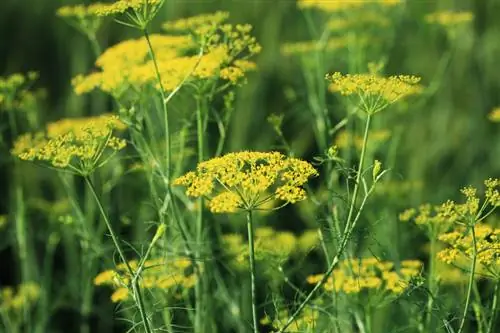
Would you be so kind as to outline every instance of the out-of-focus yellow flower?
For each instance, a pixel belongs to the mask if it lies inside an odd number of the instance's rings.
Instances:
[[[331,83],[328,89],[332,92],[337,92],[344,96],[355,96],[361,109],[369,114],[373,114],[379,112],[394,103],[411,95],[418,94],[422,92],[422,86],[418,84],[420,80],[419,76],[401,75],[383,77],[375,73],[363,74],[342,74],[337,72],[331,75],[327,75],[327,78]]]
[[[5,287],[0,290],[0,309],[3,313],[12,315],[13,316],[18,316],[35,304],[39,298],[40,292],[40,287],[37,283],[30,282],[18,285],[17,292],[11,287]]]
[[[376,258],[364,258],[360,259],[355,259],[345,260],[340,263],[338,268],[334,270],[323,287],[327,291],[332,291],[341,292],[348,294],[359,293],[365,291],[382,292],[386,292],[390,294],[401,294],[409,285],[409,281],[420,274],[423,264],[417,260],[405,260],[401,262],[399,269],[396,269],[394,263],[390,262],[380,261]],[[308,284],[316,284],[323,278],[323,274],[310,275],[307,279]]]
[[[64,6],[59,8],[56,13],[58,16],[66,18],[86,18],[93,17],[97,16],[99,12],[104,6],[108,6],[109,4],[99,2],[88,5],[82,5],[82,4],[71,6]]]
[[[317,246],[319,239],[317,231],[313,230],[306,231],[298,237],[292,233],[287,231],[277,231],[269,227],[260,227],[255,229],[254,243],[255,241],[255,259],[259,261],[263,266],[268,265],[275,267],[278,264],[282,264],[293,256],[305,255],[312,249]],[[230,262],[236,269],[247,269],[248,262],[245,260],[249,253],[248,247],[247,243],[240,234],[227,234],[222,237],[222,247],[228,256],[234,259]]]
[[[198,33],[198,31],[207,29],[206,26],[208,26],[213,29],[218,26],[225,22],[229,17],[229,12],[218,11],[214,13],[203,14],[187,18],[182,18],[177,20],[171,21],[164,23],[162,27],[165,31],[178,32],[191,32]]]
[[[231,213],[241,209],[249,210],[257,209],[269,201],[280,200],[289,203],[294,203],[306,199],[306,193],[301,187],[311,177],[317,175],[317,171],[307,162],[294,158],[289,158],[277,152],[245,152],[232,153],[203,162],[199,163],[195,172],[189,172],[174,181],[174,185],[187,187],[186,192],[189,196],[196,197],[204,196],[209,198],[208,206],[212,212],[221,213]]]
[[[321,51],[328,52],[343,49],[347,46],[349,41],[347,37],[337,37],[330,39],[324,43],[321,43],[317,41],[307,41],[286,43],[282,45],[281,50],[282,54],[286,56],[307,54]]]
[[[28,133],[21,136],[15,141],[12,153],[23,160],[46,162],[57,168],[64,168],[82,175],[87,175],[106,162],[109,157],[126,146],[126,141],[113,135],[114,130],[123,130],[127,127],[115,116],[107,115],[102,115],[94,117],[65,119],[47,125],[46,131],[33,134]]]
[[[317,322],[319,318],[320,314],[320,310],[315,307],[305,307],[304,309],[294,321],[284,332],[311,332],[317,330]],[[274,329],[279,330],[288,320],[291,314],[286,310],[282,310],[275,314],[272,318],[267,315],[259,321],[264,325],[271,325]]]
[[[402,3],[402,0],[372,0],[368,1],[350,0],[333,0],[329,1],[319,0],[299,0],[298,3],[299,8],[304,9],[313,8],[321,10],[329,13],[357,9],[367,6],[377,5],[382,6],[386,6],[391,7]]]
[[[0,215],[0,230],[4,229],[6,226],[8,222],[7,215]]]
[[[353,135],[351,139],[349,132],[342,130],[336,135],[334,144],[339,148],[345,149],[351,147],[349,146],[354,146],[357,150],[361,151],[363,144],[363,137],[359,135]],[[372,146],[378,146],[384,143],[390,138],[391,134],[390,130],[372,130],[369,135]]]
[[[490,112],[488,116],[488,119],[493,122],[500,122],[500,107],[497,107]]]
[[[36,92],[30,91],[29,89],[31,85],[33,85],[38,78],[38,72],[28,72],[27,74],[15,73],[4,77],[0,77],[0,111],[25,110],[34,104],[34,101],[37,96]]]
[[[429,23],[434,24],[438,24],[446,28],[452,27],[463,24],[471,22],[474,18],[474,14],[471,12],[462,12],[444,11],[435,12],[427,15],[424,19]]]
[[[144,266],[139,279],[139,284],[141,288],[146,289],[170,291],[174,291],[180,288],[189,289],[193,287],[198,281],[197,275],[192,273],[193,269],[189,258],[179,257],[174,259],[156,258],[145,261]],[[114,302],[119,302],[126,301],[129,297],[128,283],[132,280],[124,263],[117,265],[115,269],[106,270],[98,274],[94,279],[94,285],[107,285],[115,289],[110,299]],[[135,259],[127,263],[135,271],[138,267],[138,263]]]

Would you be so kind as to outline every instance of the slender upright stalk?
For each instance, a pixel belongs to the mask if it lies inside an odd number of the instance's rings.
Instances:
[[[248,235],[249,255],[250,270],[251,282],[251,292],[252,308],[252,312],[253,332],[258,333],[257,311],[256,306],[256,293],[255,262],[254,239],[254,232],[252,215],[252,211],[248,209],[247,214],[247,231]]]
[[[434,329],[434,321],[432,316],[432,312],[433,302],[436,295],[435,294],[436,285],[435,282],[435,263],[436,257],[435,259],[436,253],[436,236],[433,230],[430,241],[429,270],[428,284],[429,292],[427,304],[427,316],[426,320],[427,324],[427,329],[431,331]]]
[[[152,333],[152,331],[145,311],[145,307],[140,290],[138,283],[137,277],[126,259],[124,252],[122,248],[111,224],[104,209],[98,196],[94,186],[88,176],[84,176],[85,180],[91,192],[95,199],[102,216],[104,220],[113,242],[122,262],[124,263],[130,276],[133,277],[132,286],[135,300],[142,318],[144,328],[147,333]]]
[[[499,292],[499,288],[500,282],[496,280],[493,295],[493,299],[491,307],[491,311],[489,323],[487,331],[487,333],[492,333],[493,331],[494,326],[496,322],[496,316]]]
[[[360,159],[357,171],[355,183],[349,210],[347,219],[346,224],[344,230],[344,236],[349,229],[356,204],[358,194],[360,186],[361,181],[361,177],[363,169],[365,156],[366,154],[369,130],[371,121],[372,114],[368,113],[364,131],[363,142]]]
[[[201,104],[201,97],[197,95],[196,100],[197,111],[196,109],[197,129],[198,153],[198,163],[201,163],[204,159],[204,149],[203,116]],[[201,196],[198,200],[198,206],[196,224],[196,258],[199,259],[201,254],[200,250],[202,247],[203,241],[202,237],[203,229],[203,199]],[[200,332],[202,332],[201,328],[202,318],[201,307],[202,309],[202,296],[203,292],[202,288],[203,284],[203,277],[201,274],[195,286],[196,307],[195,322],[195,329]]]
[[[166,164],[165,169],[166,180],[170,185],[171,163],[171,137],[169,119],[167,105],[168,100],[165,94],[165,92],[161,78],[161,76],[156,58],[155,53],[153,49],[147,29],[144,29],[143,32],[148,45],[148,50],[154,66],[155,72],[160,89],[160,94],[162,101],[162,107],[164,115],[165,146],[166,152],[165,160]]]
[[[324,276],[314,287],[292,315],[289,318],[285,324],[278,332],[282,333],[293,323],[304,308],[311,300],[315,294],[326,282],[338,263],[345,250],[350,239],[366,200],[367,196],[365,196],[365,199],[362,203],[356,215],[353,220],[355,203],[356,203],[359,190],[366,151],[368,141],[368,137],[372,114],[368,114],[365,127],[362,150],[358,167],[355,185],[349,211],[343,236],[337,252]]]
[[[467,290],[466,301],[460,325],[457,333],[461,333],[464,328],[467,315],[469,308],[474,280],[476,266],[477,254],[477,245],[474,224],[471,229],[473,245],[473,254],[471,266],[471,271],[469,277],[468,288]]]

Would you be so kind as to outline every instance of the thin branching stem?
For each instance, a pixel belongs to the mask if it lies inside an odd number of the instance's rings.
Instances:
[[[152,331],[146,314],[145,307],[140,290],[137,277],[128,262],[125,256],[124,252],[122,248],[111,224],[103,207],[100,199],[90,178],[86,175],[85,180],[97,204],[106,225],[116,249],[122,261],[126,267],[128,272],[133,279],[132,283],[133,293],[140,312],[143,323],[144,328],[146,333],[152,333]]]
[[[476,267],[477,253],[477,247],[475,231],[475,225],[471,226],[472,239],[473,243],[472,252],[473,250],[472,257],[471,269],[470,273],[466,297],[466,300],[462,317],[459,328],[457,333],[461,333],[464,328],[471,299],[472,291],[474,280]]]
[[[337,253],[331,262],[327,271],[323,276],[321,280],[317,283],[304,300],[290,317],[286,323],[278,332],[283,333],[296,319],[301,312],[320,288],[325,284],[340,260],[346,248],[367,199],[373,189],[373,187],[366,194],[354,219],[350,222],[354,214],[354,209],[361,181],[362,173],[368,140],[368,136],[371,119],[372,114],[368,114],[366,122],[362,150],[357,172],[357,176],[347,220],[345,231],[338,249]]]

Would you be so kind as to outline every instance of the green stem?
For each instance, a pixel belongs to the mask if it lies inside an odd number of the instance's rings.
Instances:
[[[165,144],[166,154],[166,164],[165,168],[166,180],[170,185],[171,163],[171,137],[169,121],[167,105],[168,100],[165,94],[165,91],[162,82],[158,64],[156,58],[155,53],[152,46],[147,29],[144,29],[143,32],[148,45],[148,50],[151,58],[153,62],[156,76],[160,89],[160,93],[162,101],[162,107],[164,115]]]
[[[248,234],[249,256],[250,267],[251,283],[251,291],[252,309],[253,331],[254,333],[258,333],[257,311],[256,304],[256,288],[255,267],[255,263],[254,240],[254,233],[253,226],[252,211],[248,209],[247,214],[247,230]]]
[[[118,239],[104,209],[98,196],[94,186],[88,176],[85,176],[85,180],[91,192],[95,199],[102,216],[104,220],[113,242],[122,262],[124,263],[130,276],[134,278],[132,282],[132,286],[135,300],[138,306],[146,333],[152,333],[148,319],[145,311],[145,307],[139,287],[137,277],[134,277],[135,275],[126,258]]]
[[[202,162],[204,158],[204,148],[203,117],[201,103],[201,97],[196,95],[196,103],[197,111],[196,109],[197,129],[198,153],[198,163]],[[200,278],[196,284],[195,289],[196,304],[195,327],[199,332],[202,332],[201,328],[202,318],[201,307],[202,309],[202,296],[203,292],[202,287],[203,282],[203,278],[200,274]],[[203,219],[203,198],[200,197],[197,201],[198,201],[198,205],[196,227],[196,241],[197,247],[196,258],[200,258],[200,250],[202,247],[203,241],[202,243]]]
[[[493,298],[493,302],[492,302],[490,319],[487,331],[487,333],[492,333],[496,320],[497,307],[500,281],[497,280],[495,283]]]
[[[359,218],[361,212],[371,191],[365,195],[365,197],[355,217],[351,222],[353,215],[355,204],[359,190],[359,185],[361,181],[361,177],[368,140],[368,136],[371,119],[371,114],[368,114],[365,129],[362,149],[357,174],[356,181],[349,211],[348,218],[347,218],[345,231],[338,249],[337,253],[333,259],[327,271],[323,276],[323,277],[314,287],[285,324],[278,332],[283,333],[295,320],[304,308],[311,300],[315,294],[326,282],[338,263],[346,248]]]
[[[473,249],[473,254],[471,266],[471,270],[469,278],[466,300],[460,325],[457,333],[461,333],[464,328],[467,315],[469,308],[472,292],[472,287],[473,287],[477,255],[477,247],[475,231],[475,226],[473,225],[471,229],[472,234],[473,246],[472,251]]]
[[[367,147],[368,137],[371,120],[372,115],[368,113],[364,132],[363,140],[363,144],[359,163],[352,197],[351,201],[348,215],[346,225],[344,229],[344,234],[346,234],[350,227],[351,221],[354,211],[359,190],[360,186],[361,178]]]
[[[435,296],[435,268],[436,242],[436,236],[433,231],[432,233],[430,242],[429,271],[428,284],[429,292],[427,304],[427,318],[426,318],[428,330],[433,331],[434,326],[434,322],[432,314],[432,309],[433,303]]]

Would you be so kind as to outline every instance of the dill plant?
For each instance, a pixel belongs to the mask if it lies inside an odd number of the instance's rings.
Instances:
[[[404,108],[419,108],[433,97],[443,80],[452,52],[446,51],[434,78],[421,85],[419,76],[386,74],[387,58],[405,2],[400,0],[336,1],[298,0],[298,6],[312,39],[282,44],[281,55],[298,66],[301,93],[288,90],[298,108],[303,100],[314,138],[315,164],[293,157],[302,155],[300,137],[290,139],[284,125],[291,114],[272,115],[268,119],[285,153],[250,151],[225,153],[238,88],[246,83],[249,73],[260,70],[253,58],[262,51],[250,24],[231,24],[229,12],[220,11],[164,22],[157,33],[152,22],[160,16],[165,0],[121,0],[113,2],[61,7],[56,13],[88,39],[95,57],[94,70],[79,74],[71,81],[76,96],[106,95],[114,101],[114,114],[106,113],[103,106],[94,109],[91,116],[66,118],[40,126],[31,114],[27,117],[31,133],[19,135],[16,119],[9,114],[13,145],[12,155],[58,171],[67,201],[35,201],[33,206],[57,226],[46,246],[49,258],[61,241],[78,263],[73,263],[67,276],[80,282],[74,290],[82,320],[80,332],[89,332],[95,286],[112,288],[110,299],[132,331],[179,331],[186,329],[199,333],[223,331],[235,323],[237,330],[258,332],[263,325],[276,332],[356,331],[370,333],[397,327],[378,323],[377,311],[397,301],[403,301],[426,287],[427,295],[421,322],[412,327],[421,332],[438,330],[436,308],[453,309],[440,300],[446,285],[466,284],[467,291],[458,324],[447,320],[445,310],[438,313],[449,332],[456,325],[460,333],[476,324],[478,332],[491,333],[495,330],[498,302],[498,230],[493,212],[498,205],[498,179],[487,179],[482,202],[474,188],[463,188],[464,205],[450,201],[438,206],[425,205],[401,213],[400,220],[413,220],[429,239],[428,261],[370,252],[360,229],[391,209],[389,199],[421,190],[421,182],[386,180],[395,162],[404,126],[391,130],[393,117],[405,117]],[[25,321],[34,307],[48,309],[47,282],[30,285],[32,252],[25,228],[24,194],[15,194],[16,235],[23,283],[16,292],[10,287],[0,289],[0,316],[6,328],[14,332],[31,325]],[[444,31],[450,43],[458,44],[460,32],[474,19],[470,12],[439,12],[425,16],[421,20]],[[291,204],[311,228],[300,234],[267,226],[256,226],[257,219]],[[35,79],[34,74],[0,81],[0,108],[10,110],[33,102],[33,96],[19,88]],[[100,46],[99,29],[110,18],[140,34],[107,47]],[[116,221],[109,212],[114,187],[134,193],[128,199],[135,204]],[[248,273],[250,282],[249,302],[242,296],[243,308],[251,311],[251,325],[240,311],[237,297],[241,285],[237,275]],[[246,216],[246,235],[220,230],[229,215]],[[50,310],[36,310],[37,332],[45,331]],[[115,263],[102,239],[107,229],[120,260]],[[326,266],[310,272],[309,255],[316,256],[320,250]],[[137,232],[130,242],[116,231],[118,221]],[[489,305],[480,294],[480,281],[494,290]],[[270,290],[264,303],[258,300],[259,281]],[[83,176],[87,190],[82,197],[74,179]],[[374,197],[384,204],[375,215],[369,205]],[[224,275],[215,261],[222,261],[231,274]],[[493,122],[499,121],[496,108],[486,117]],[[11,220],[11,216],[0,216],[0,229]],[[153,232],[135,220],[151,222]],[[292,299],[285,289],[295,293],[294,303],[280,305]],[[105,222],[95,221],[95,209]],[[392,146],[386,157],[383,150],[388,143]],[[468,321],[472,307],[476,322]],[[320,175],[318,182],[307,182]]]

